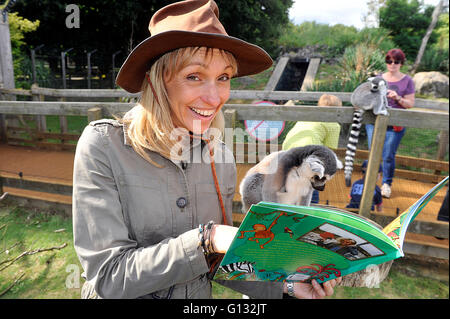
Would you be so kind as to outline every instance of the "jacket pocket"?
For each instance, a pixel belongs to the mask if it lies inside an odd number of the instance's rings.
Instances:
[[[201,223],[205,223],[213,219],[215,222],[222,223],[222,213],[216,189],[214,184],[196,184],[196,202],[198,222]],[[228,185],[220,185],[220,189],[222,196],[227,217],[227,220],[230,224],[232,221],[232,203],[234,195],[234,186]]]
[[[158,180],[147,178],[137,175],[124,174],[119,177],[119,183],[121,187],[122,199],[122,204],[124,211],[125,218],[127,218],[134,234],[138,242],[147,245],[157,242],[170,234],[170,226],[168,225],[170,210],[168,209],[166,197],[161,190],[161,182]]]

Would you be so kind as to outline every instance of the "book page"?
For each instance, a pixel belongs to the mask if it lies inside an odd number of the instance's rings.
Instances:
[[[403,244],[407,229],[409,225],[414,219],[422,210],[426,205],[437,193],[444,185],[448,183],[449,178],[448,176],[435,186],[417,201],[404,212],[401,214],[382,230],[384,231],[399,248],[402,251]]]
[[[328,206],[320,205],[309,206],[307,207],[303,206],[285,205],[276,203],[264,202],[260,202],[257,206],[274,207],[272,208],[281,207],[286,211],[306,213],[310,215],[317,216],[322,218],[329,219],[339,222],[345,223],[361,230],[368,232],[389,244],[396,247],[390,238],[385,234],[380,226],[369,219],[354,213]]]

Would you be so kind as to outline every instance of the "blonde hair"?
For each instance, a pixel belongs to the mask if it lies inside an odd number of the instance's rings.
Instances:
[[[126,116],[121,120],[128,125],[126,133],[134,150],[147,161],[158,167],[161,167],[151,159],[147,150],[153,151],[158,153],[165,158],[173,158],[171,150],[177,142],[171,135],[175,129],[172,119],[172,111],[167,91],[164,84],[164,77],[170,79],[178,72],[189,63],[191,58],[201,47],[189,47],[178,49],[165,54],[155,61],[147,73],[152,83],[157,97],[154,96],[151,88],[146,78],[144,80],[142,86],[142,94],[140,100],[137,104],[130,112],[130,116]],[[219,111],[209,127],[218,129],[223,135],[224,127],[224,117],[222,111]],[[232,54],[221,49],[217,49],[220,53],[233,67],[233,75],[237,74],[237,62]],[[206,48],[205,57],[212,57],[214,48]],[[221,138],[217,136],[213,138]]]
[[[342,102],[341,99],[334,95],[324,94],[319,98],[318,102],[318,106],[342,106]]]

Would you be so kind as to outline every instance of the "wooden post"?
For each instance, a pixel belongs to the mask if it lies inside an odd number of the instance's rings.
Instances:
[[[375,122],[371,145],[371,149],[369,154],[368,165],[367,170],[365,174],[364,187],[362,196],[360,204],[359,214],[365,217],[370,218],[370,212],[373,201],[374,192],[378,174],[379,166],[381,161],[383,148],[388,124],[389,116],[378,115]]]
[[[449,141],[449,131],[447,130],[441,130],[439,136],[439,145],[437,154],[436,159],[436,160],[443,161],[446,153],[446,149],[448,145]],[[442,172],[439,170],[437,170],[433,173],[435,174],[439,174]]]
[[[321,59],[322,58],[311,58],[308,67],[307,71],[303,80],[302,86],[300,90],[301,91],[306,91],[313,85],[316,74],[320,65]]]
[[[99,120],[101,119],[103,115],[102,114],[102,108],[98,107],[96,107],[88,109],[87,114],[88,119],[88,123],[92,122],[93,121]]]
[[[273,72],[266,85],[265,90],[266,91],[274,91],[279,81],[281,76],[289,61],[289,57],[281,57],[278,61]]]
[[[0,10],[0,75],[0,85],[4,88],[11,89],[15,88],[14,76],[14,72],[11,47],[10,33],[9,28],[8,16],[7,11],[4,16],[2,12],[4,11]],[[7,142],[7,137],[6,118],[4,114],[0,114],[0,139],[5,142]],[[16,97],[13,95],[4,95],[5,100],[16,100]]]
[[[44,115],[37,115],[35,116],[36,124],[38,125],[36,125],[38,132],[45,132],[47,131],[46,120],[46,116]],[[31,87],[32,100],[35,101],[44,101],[44,96],[40,94],[36,94],[34,91],[38,88],[38,84],[37,83],[33,83]]]
[[[225,125],[224,140],[227,147],[233,152],[234,135],[236,116],[236,110],[232,109],[228,109],[224,111]]]

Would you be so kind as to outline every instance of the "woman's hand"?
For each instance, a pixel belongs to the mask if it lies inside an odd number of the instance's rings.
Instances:
[[[392,90],[387,90],[387,97],[392,99],[396,101],[397,101],[401,98],[397,93],[396,91]]]
[[[338,277],[338,278],[324,282],[321,286],[316,280],[312,280],[311,284],[303,283],[294,283],[294,293],[296,298],[301,299],[321,299],[327,296],[333,295],[334,291],[334,287],[342,281],[342,277]],[[284,292],[287,293],[287,288],[285,283],[284,288]]]
[[[214,252],[219,253],[226,253],[229,247],[235,236],[238,229],[237,227],[228,226],[226,225],[214,224],[211,233],[211,240]]]

